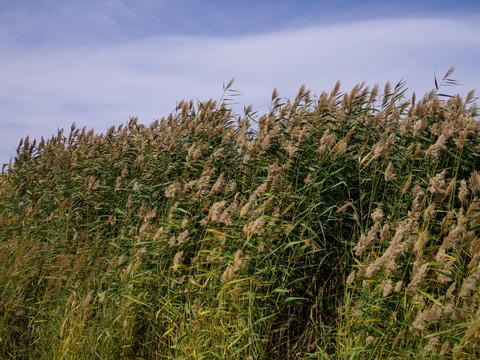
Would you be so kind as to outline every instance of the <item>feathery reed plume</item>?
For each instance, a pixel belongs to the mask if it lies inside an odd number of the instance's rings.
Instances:
[[[234,257],[234,261],[232,265],[228,267],[227,268],[224,272],[221,278],[221,282],[225,282],[231,280],[235,277],[235,273],[240,269],[245,266],[245,262],[243,250],[240,249],[235,252]]]
[[[224,172],[222,172],[215,183],[212,187],[210,194],[213,194],[224,191],[223,190],[225,185],[224,176]]]
[[[416,145],[415,143],[411,143],[407,148],[405,152],[405,154],[403,158],[403,161],[406,161],[407,158],[408,160],[408,158],[412,153]]]
[[[480,191],[480,173],[476,170],[474,170],[471,174],[470,181],[469,179],[470,190],[473,192],[471,193],[475,193]]]
[[[82,302],[80,306],[83,310],[84,309],[90,304],[92,298],[95,291],[93,289],[89,291],[89,292],[86,296]]]
[[[388,182],[396,179],[397,177],[395,173],[394,172],[393,163],[391,162],[389,162],[385,171],[385,181]]]
[[[444,177],[445,179],[446,170],[443,170],[443,171],[435,175],[430,181],[430,186],[428,189],[431,193],[437,195],[437,199],[442,198],[446,191],[446,185]]]
[[[314,174],[312,173],[308,173],[308,174],[304,181],[306,185],[307,183],[307,185],[310,184],[313,180]]]
[[[384,214],[384,213],[382,209],[380,204],[376,209],[371,215],[371,217],[374,221],[375,222],[381,222],[383,218]]]
[[[265,220],[261,217],[251,223],[245,226],[243,230],[246,233],[254,235],[263,235],[264,231],[264,228]]]
[[[447,149],[446,148],[446,138],[443,134],[441,135],[440,135],[435,144],[432,144],[427,150],[425,154],[426,156],[435,160],[437,160],[440,154],[441,150]]]
[[[273,189],[275,185],[279,183],[282,179],[282,172],[283,170],[281,166],[279,166],[277,162],[275,162],[268,167],[268,173],[267,178],[272,181],[271,187]]]
[[[466,204],[467,200],[468,190],[466,181],[463,178],[460,183],[459,194],[458,192],[458,197],[462,204]]]
[[[402,197],[408,190],[409,189],[412,182],[412,176],[409,176],[409,177],[401,189],[399,193],[399,197]]]
[[[256,197],[261,196],[265,193],[268,183],[266,182],[257,187],[257,189],[250,195],[249,200],[249,202],[253,202],[258,198]]]
[[[174,271],[178,271],[179,266],[182,264],[183,260],[183,256],[184,252],[182,251],[178,251],[174,256],[173,263],[172,267]]]
[[[428,125],[426,119],[423,117],[415,123],[413,131],[413,136],[416,137],[417,137],[422,134],[427,127]]]
[[[393,266],[394,260],[407,251],[409,245],[402,241],[404,235],[407,230],[407,221],[402,221],[398,226],[389,246],[382,255],[376,259],[373,263],[368,265],[365,272],[365,277],[370,278],[374,277],[382,268],[387,267],[387,270]]]
[[[419,267],[414,265],[413,275],[411,280],[407,287],[406,287],[405,291],[407,294],[411,294],[418,290],[418,287],[428,269],[428,264],[426,263],[424,264],[423,264]]]
[[[247,202],[241,209],[240,213],[240,217],[243,218],[250,218],[254,216],[255,212],[254,208],[250,202]]]
[[[156,232],[153,239],[156,241],[158,241],[165,233],[164,228],[162,227],[160,227]]]
[[[375,159],[380,157],[384,153],[386,148],[385,139],[387,133],[383,133],[378,142],[372,146],[372,150],[374,155],[373,158]]]
[[[349,275],[347,278],[346,283],[347,285],[351,285],[354,281],[356,277],[357,273],[356,274],[356,270],[353,270]]]
[[[220,221],[223,209],[225,207],[226,203],[226,201],[221,201],[213,204],[210,210],[210,220],[215,223],[217,223]]]
[[[178,180],[175,180],[165,191],[165,197],[170,198],[175,198],[180,196],[181,194],[182,193],[180,184]]]
[[[319,152],[323,152],[327,150],[327,148],[332,148],[334,145],[336,141],[336,136],[335,134],[330,132],[330,129],[327,129],[322,136],[320,140],[320,143]]]
[[[379,226],[379,222],[375,222],[373,226],[368,231],[367,235],[362,234],[359,241],[355,247],[354,246],[355,253],[357,256],[361,256],[367,247],[373,243],[376,239],[376,234]]]
[[[181,244],[184,243],[187,238],[189,234],[189,232],[190,231],[186,230],[179,234],[179,235],[177,239],[178,246],[179,245]]]

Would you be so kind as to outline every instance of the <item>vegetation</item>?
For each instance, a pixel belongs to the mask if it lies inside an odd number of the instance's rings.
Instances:
[[[458,96],[445,97],[433,90],[420,100],[407,100],[402,82],[379,95],[378,87],[355,86],[350,93],[341,93],[339,82],[332,91],[313,99],[303,86],[294,100],[284,102],[274,90],[270,113],[258,117],[249,107],[241,117],[231,113],[228,99],[198,103],[182,100],[173,114],[146,127],[134,119],[101,135],[73,126],[67,136],[62,131],[47,141],[21,140],[16,157],[0,179],[0,357],[6,359],[393,359],[480,358],[480,172],[480,125],[472,91],[464,101]],[[231,83],[224,88],[229,95]]]

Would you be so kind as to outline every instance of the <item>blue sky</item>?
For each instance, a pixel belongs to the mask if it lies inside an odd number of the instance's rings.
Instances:
[[[315,94],[330,90],[338,79],[342,81],[342,90],[348,91],[358,82],[383,85],[387,80],[395,83],[404,79],[411,90],[421,95],[434,87],[433,76],[435,68],[439,78],[453,65],[457,69],[452,77],[460,81],[462,86],[446,89],[445,92],[465,94],[480,85],[480,1],[381,1],[377,0],[363,1],[306,1],[157,0],[118,1],[86,0],[0,0],[0,164],[8,162],[15,153],[15,149],[21,137],[50,137],[59,128],[69,128],[72,123],[102,132],[111,126],[125,123],[130,116],[138,116],[140,121],[147,124],[170,113],[181,99],[218,99],[222,94],[222,85],[235,76],[234,89],[241,91],[236,99],[238,111],[251,103],[260,114],[267,111],[273,88],[277,88],[283,98],[293,98],[303,83]]]

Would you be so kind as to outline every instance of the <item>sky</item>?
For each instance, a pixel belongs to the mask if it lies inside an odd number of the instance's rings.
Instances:
[[[272,92],[275,87],[282,98],[294,98],[303,83],[315,95],[330,91],[338,79],[342,82],[342,91],[349,91],[357,83],[365,81],[367,85],[406,82],[406,86],[419,97],[434,88],[434,74],[440,79],[452,65],[457,69],[452,76],[462,85],[441,90],[445,93],[465,95],[480,85],[480,0],[406,0],[401,1],[367,0],[255,0],[75,0],[0,0],[0,165],[10,161],[21,138],[49,138],[60,128],[69,129],[72,123],[102,133],[113,125],[125,124],[130,117],[137,116],[141,123],[148,124],[171,113],[182,99],[203,101],[222,98],[224,84],[235,78],[232,88],[239,92],[231,101],[238,114],[250,104],[259,115],[268,112]]]

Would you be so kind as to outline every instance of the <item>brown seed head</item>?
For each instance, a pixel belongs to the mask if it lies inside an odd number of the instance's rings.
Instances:
[[[385,181],[388,182],[396,179],[396,175],[394,172],[394,170],[392,162],[389,162],[385,171]]]
[[[476,170],[472,172],[469,182],[470,184],[470,190],[474,193],[479,192],[480,190],[480,173]]]
[[[371,214],[371,216],[375,223],[376,222],[381,222],[383,218],[384,214],[383,210],[382,210],[381,206],[378,206],[376,210]]]
[[[430,181],[430,186],[428,190],[433,194],[441,195],[445,194],[446,189],[446,185],[444,177],[445,177],[446,171],[447,170],[444,170],[440,173],[439,173],[433,177]]]
[[[220,220],[223,209],[225,207],[226,203],[226,201],[221,201],[213,204],[210,210],[210,220],[215,223],[219,222]]]
[[[178,270],[178,266],[183,262],[183,251],[179,251],[181,252],[177,252],[174,256],[172,269],[173,268],[175,272],[176,271]]]
[[[383,297],[387,297],[390,294],[394,287],[393,288],[393,283],[391,279],[388,279],[382,283]]]
[[[265,221],[264,219],[260,217],[261,218],[256,219],[253,223],[249,224],[247,228],[247,233],[253,234],[256,235],[263,235],[264,231],[264,227]]]
[[[447,149],[446,148],[446,138],[443,134],[441,135],[440,135],[435,144],[432,144],[427,150],[425,154],[428,158],[433,158],[431,159],[437,160],[440,154],[441,150]]]
[[[180,196],[181,192],[181,188],[180,184],[178,180],[175,180],[165,191],[165,197],[170,198],[174,198]]]
[[[459,194],[458,192],[458,197],[462,204],[465,204],[467,201],[468,190],[467,185],[467,183],[463,178],[460,183]]]

